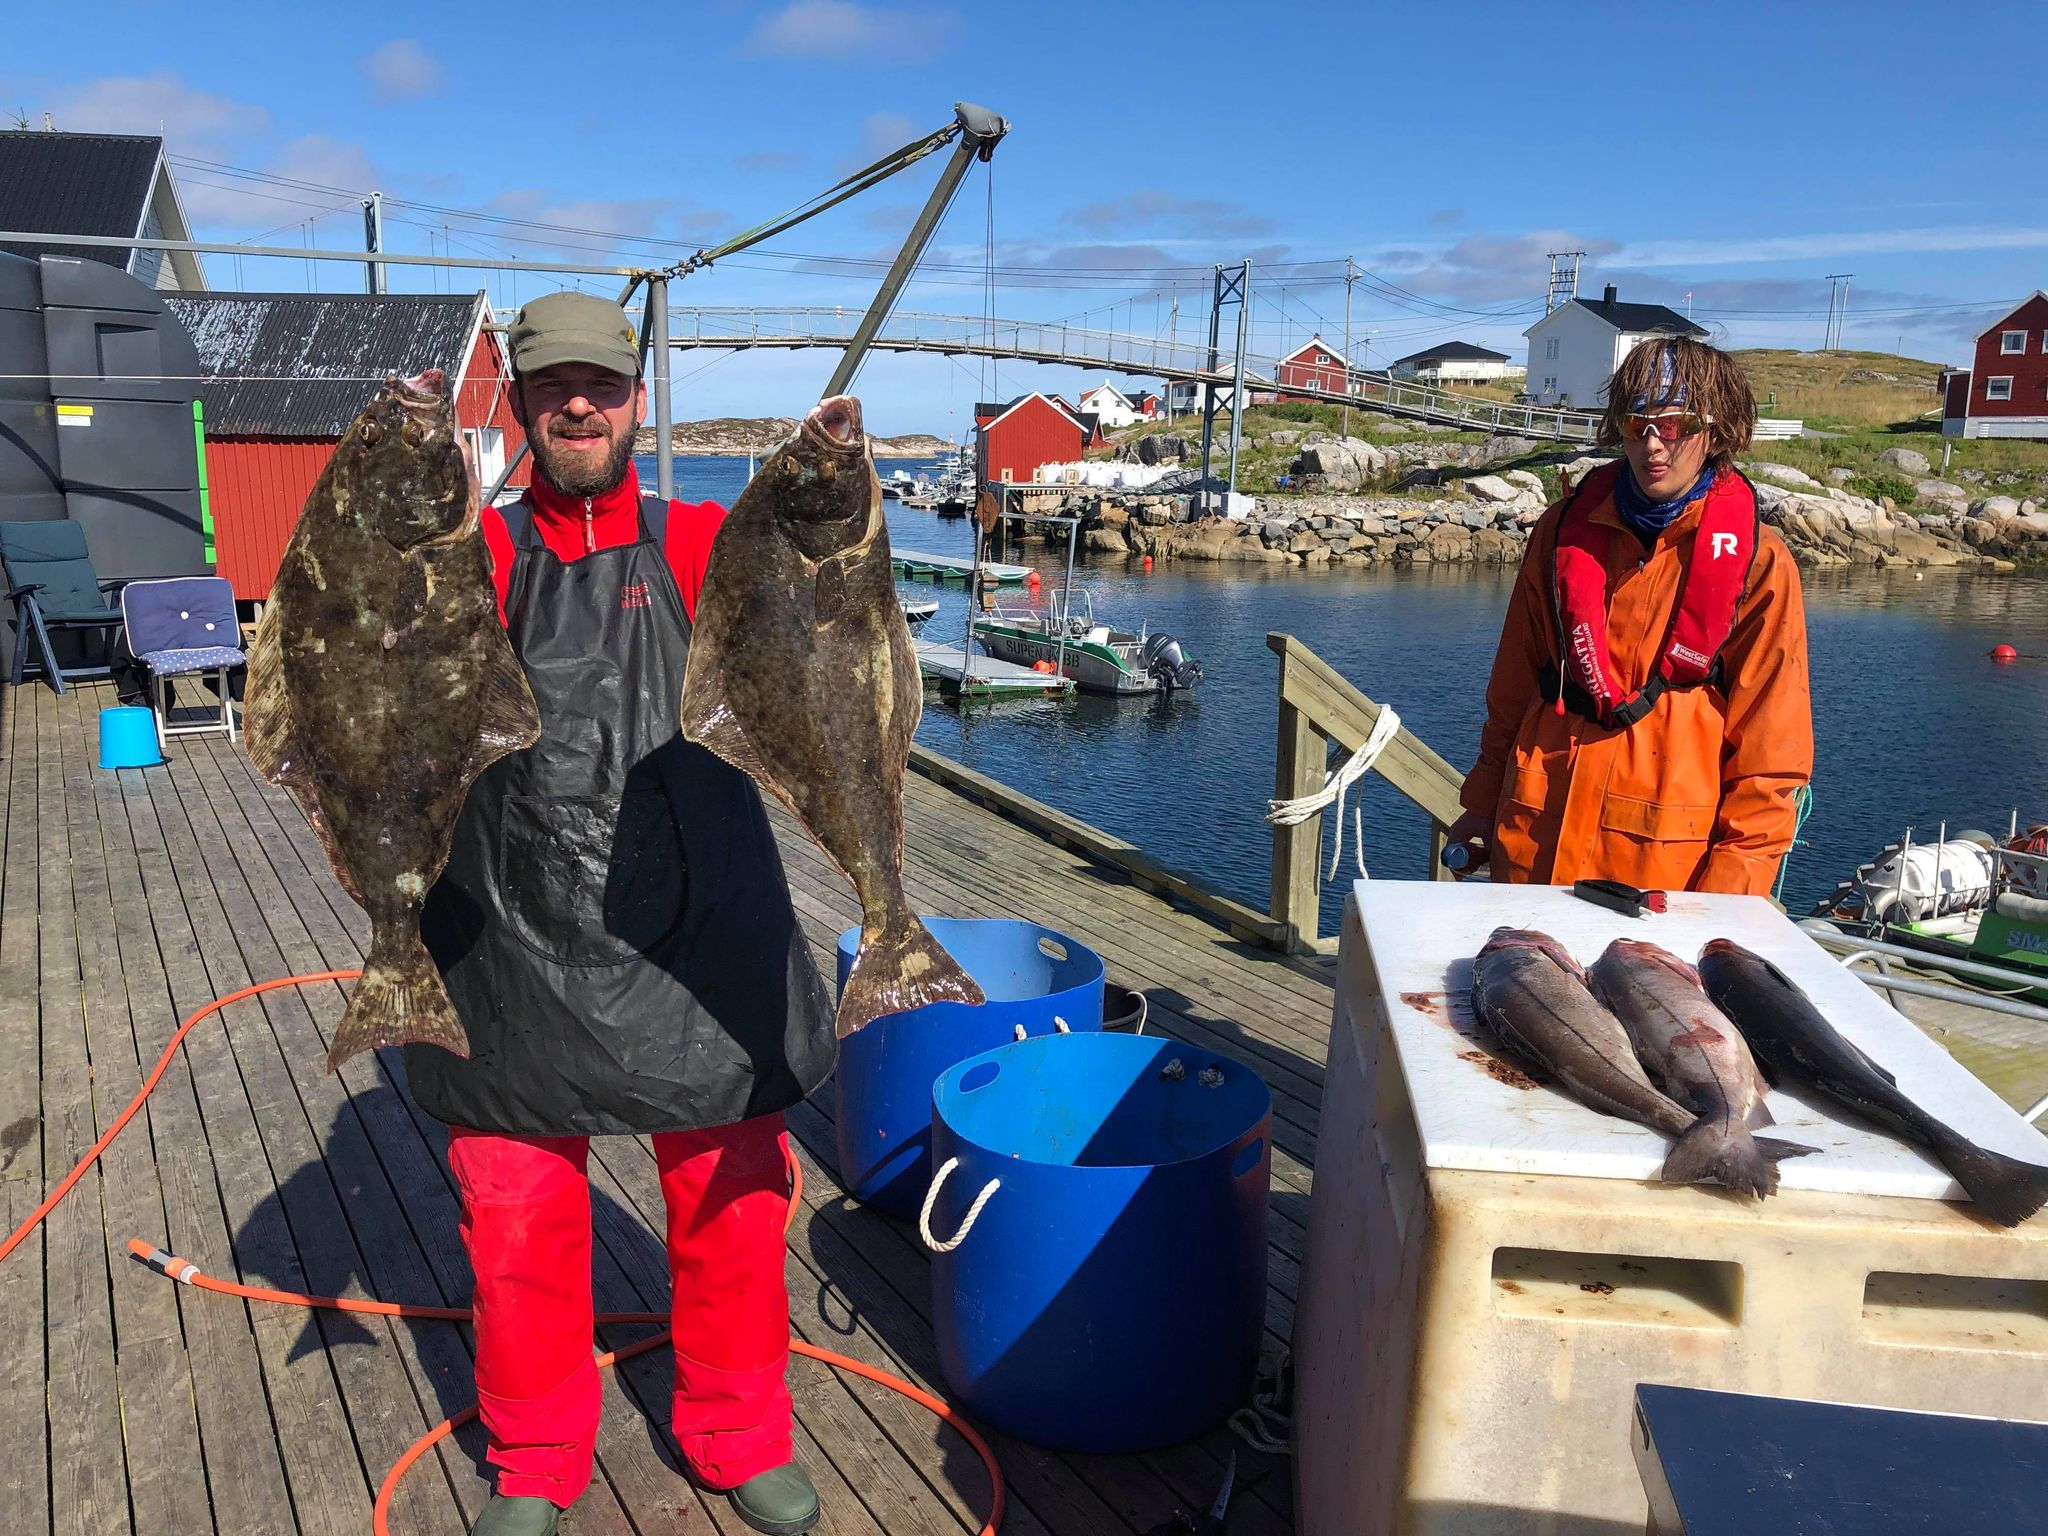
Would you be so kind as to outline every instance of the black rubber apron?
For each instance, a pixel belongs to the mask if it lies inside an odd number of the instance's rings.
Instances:
[[[458,823],[447,868],[426,900],[422,928],[472,1042],[468,1061],[428,1044],[405,1048],[409,1085],[421,1107],[445,1122],[481,1130],[543,1135],[633,1133],[712,1128],[789,1107],[818,1085],[833,1067],[833,1004],[794,916],[778,852],[755,785],[743,774],[680,735],[677,718],[691,631],[680,593],[645,515],[637,541],[564,562],[544,547],[524,506],[507,509],[515,549],[506,626],[538,705],[543,731],[535,747],[498,761],[474,784]]]

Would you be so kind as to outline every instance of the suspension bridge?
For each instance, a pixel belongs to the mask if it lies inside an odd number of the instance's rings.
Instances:
[[[889,315],[869,343],[874,350],[1016,360],[1232,388],[1239,377],[1235,352],[1223,352],[1212,367],[1207,343],[1065,324],[898,310]],[[1281,358],[1246,353],[1241,371],[1249,405],[1264,395],[1318,401],[1427,424],[1571,443],[1593,443],[1598,420],[1597,414],[1501,402],[1396,380],[1383,373],[1351,372],[1349,391],[1278,380]],[[669,342],[675,349],[846,348],[862,318],[862,310],[824,307],[678,307],[669,311]]]

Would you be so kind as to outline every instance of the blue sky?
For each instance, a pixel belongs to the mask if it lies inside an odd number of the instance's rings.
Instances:
[[[1256,348],[1282,351],[1318,329],[1342,337],[1345,256],[1370,273],[1353,287],[1354,354],[1375,363],[1454,337],[1524,355],[1519,333],[1540,309],[1550,249],[1587,250],[1581,290],[1685,305],[1732,345],[1818,345],[1832,272],[1854,272],[1846,344],[1954,361],[2005,303],[2048,284],[2048,98],[2035,79],[2048,52],[2048,10],[2037,4],[1617,6],[1303,4],[1011,5],[714,0],[666,8],[449,4],[390,6],[106,3],[43,8],[0,58],[0,108],[40,126],[165,133],[200,237],[350,247],[361,241],[354,193],[375,186],[390,196],[392,248],[656,264],[799,203],[862,162],[948,121],[954,99],[981,101],[1013,121],[988,177],[977,169],[902,308],[981,315],[992,203],[997,315],[1164,329],[1177,295],[1184,338],[1203,326],[1210,263],[1253,259]],[[879,272],[815,257],[888,258],[937,173],[931,160],[808,226],[676,286],[679,304],[864,304]],[[860,380],[878,429],[959,431],[982,389],[1074,388],[1068,370],[878,356]],[[830,353],[685,354],[677,362],[679,416],[796,414],[830,371]],[[360,287],[360,269],[211,256],[215,288]],[[490,280],[494,301],[532,296],[544,279]]]

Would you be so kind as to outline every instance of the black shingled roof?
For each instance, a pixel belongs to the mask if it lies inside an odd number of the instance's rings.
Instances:
[[[159,137],[0,130],[0,228],[43,233],[133,237],[141,226],[162,145]],[[0,248],[33,259],[46,254],[88,259],[125,269],[131,253],[124,248],[0,243]]]
[[[1397,360],[1390,367],[1425,361],[1508,361],[1508,355],[1464,342],[1451,342],[1417,352]]]
[[[1689,336],[1704,336],[1709,334],[1706,329],[1663,305],[1587,299],[1582,297],[1572,301],[1605,321],[1621,332]]]
[[[197,347],[208,381],[201,386],[207,432],[213,436],[267,436],[325,439],[339,437],[371,397],[377,383],[389,372],[409,377],[432,366],[455,378],[466,363],[465,349],[477,319],[480,295],[219,294],[165,296],[165,303],[184,324]]]

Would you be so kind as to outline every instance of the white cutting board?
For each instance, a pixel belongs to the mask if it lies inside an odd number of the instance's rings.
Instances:
[[[1501,1053],[1489,1030],[1474,1022],[1468,999],[1472,959],[1493,929],[1502,925],[1537,929],[1553,937],[1586,966],[1617,936],[1655,941],[1691,963],[1710,938],[1727,937],[1779,965],[1840,1032],[1896,1076],[1902,1089],[1922,1107],[1981,1146],[2048,1165],[2048,1140],[1763,898],[1674,892],[1667,913],[1636,920],[1587,903],[1560,887],[1373,880],[1355,881],[1343,942],[1366,944],[1415,1112],[1427,1167],[1643,1180],[1656,1177],[1669,1143],[1653,1131],[1587,1108],[1555,1088],[1518,1086],[1489,1068],[1488,1052]],[[1961,1199],[1964,1193],[1931,1155],[1831,1110],[1828,1101],[1779,1088],[1767,1100],[1781,1137],[1823,1150],[1780,1163],[1782,1187],[1850,1194]]]

